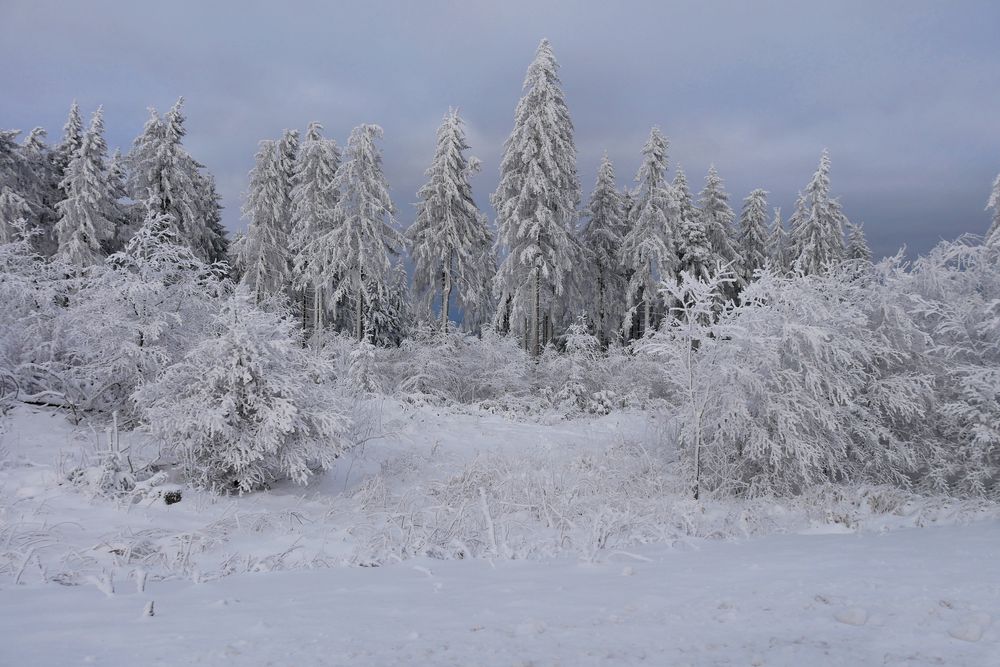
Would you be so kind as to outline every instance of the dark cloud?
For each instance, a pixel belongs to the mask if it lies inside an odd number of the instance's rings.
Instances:
[[[525,69],[541,36],[553,41],[577,133],[584,191],[592,185],[600,154],[607,149],[623,184],[632,178],[649,125],[658,124],[672,140],[672,163],[682,163],[696,189],[709,163],[717,164],[736,205],[754,186],[771,190],[771,203],[790,211],[797,190],[809,179],[824,146],[833,154],[833,185],[851,219],[863,220],[877,254],[891,253],[902,244],[919,253],[941,238],[985,230],[989,219],[982,210],[992,178],[1000,168],[1000,39],[1000,5],[994,2],[835,2],[644,3],[499,1],[491,3],[450,2],[266,3],[242,2],[51,2],[47,0],[4,0],[0,5],[0,127],[43,126],[56,136],[74,97],[87,109],[104,103],[110,143],[126,148],[145,120],[146,106],[168,107],[179,94],[188,98],[189,150],[215,172],[225,201],[227,226],[240,229],[240,200],[258,140],[319,119],[340,142],[358,122],[377,122],[385,128],[385,165],[403,225],[413,218],[411,203],[433,149],[435,127],[449,106],[459,106],[468,123],[473,150],[485,163],[475,185],[480,204],[486,207]]]

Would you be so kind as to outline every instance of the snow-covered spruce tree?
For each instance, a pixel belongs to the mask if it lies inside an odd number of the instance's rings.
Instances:
[[[258,304],[272,297],[284,294],[291,283],[288,229],[284,216],[288,210],[288,195],[282,165],[281,145],[273,140],[262,140],[259,145],[254,169],[250,172],[250,183],[242,213],[249,221],[247,232],[239,241],[236,259],[236,268],[240,275],[240,281],[254,296]]]
[[[330,229],[316,241],[319,254],[317,262],[322,283],[333,286],[330,297],[334,305],[350,300],[354,318],[354,335],[359,340],[365,340],[373,331],[366,317],[370,301],[387,292],[392,279],[392,257],[397,256],[404,246],[404,239],[394,226],[394,210],[383,171],[381,153],[375,142],[382,137],[382,129],[376,125],[360,125],[353,130],[348,141],[346,159],[337,171],[332,186],[341,194],[334,207]]]
[[[115,207],[116,222],[115,227],[116,235],[105,249],[108,254],[120,251],[135,232],[142,220],[139,216],[145,214],[145,209],[141,202],[129,202],[125,184],[126,178],[124,159],[120,151],[116,149],[108,163],[107,172],[109,187]]]
[[[987,204],[987,209],[993,209],[993,221],[985,237],[985,242],[987,245],[994,244],[1000,245],[1000,175],[998,175],[994,182],[991,194]]]
[[[844,239],[844,226],[847,221],[837,201],[830,196],[830,160],[828,151],[823,150],[817,171],[797,202],[792,221],[793,260],[800,271],[806,274],[820,273],[830,266],[844,259],[845,250]]]
[[[296,288],[300,290],[302,302],[303,328],[307,336],[324,328],[327,314],[333,305],[327,298],[331,286],[323,280],[323,275],[330,275],[324,262],[330,253],[320,245],[332,239],[328,234],[332,227],[334,210],[341,195],[334,185],[334,179],[341,162],[341,156],[336,141],[322,137],[322,125],[314,122],[309,124],[292,179],[291,202],[291,230],[289,244],[293,257],[293,277]]]
[[[756,271],[764,267],[768,259],[767,204],[767,192],[761,189],[755,189],[745,198],[740,217],[740,233],[739,237],[740,267],[741,277],[746,282],[752,280]]]
[[[325,363],[309,349],[303,349],[292,318],[256,308],[253,295],[241,287],[223,304],[212,325],[213,333],[155,380],[138,390],[133,397],[151,431],[174,449],[194,483],[217,490],[243,492],[262,488],[284,477],[304,485],[316,469],[327,469],[348,446],[344,436],[348,421],[335,390],[324,379],[329,373]]]
[[[679,202],[681,214],[677,237],[677,249],[679,261],[678,272],[687,271],[697,278],[707,280],[712,273],[718,270],[720,262],[715,256],[699,211],[694,205],[684,170],[678,165],[672,185]]]
[[[642,151],[643,161],[636,177],[638,191],[631,228],[624,238],[620,251],[620,262],[631,272],[626,295],[627,308],[622,331],[630,331],[638,307],[642,307],[642,336],[653,330],[654,304],[658,302],[657,285],[663,279],[672,278],[679,264],[674,237],[679,227],[681,216],[680,204],[670,185],[665,180],[668,143],[658,128],[654,126]]]
[[[105,250],[115,237],[119,214],[114,191],[106,170],[107,148],[103,136],[103,113],[100,108],[94,113],[90,127],[84,136],[82,142],[66,168],[63,180],[60,186],[66,197],[57,206],[60,218],[56,226],[56,232],[59,245],[57,255],[66,264],[77,267],[86,267],[103,262]]]
[[[489,313],[491,302],[490,290],[495,268],[493,257],[493,242],[485,215],[480,212],[473,199],[469,176],[479,170],[479,160],[465,158],[464,152],[468,150],[462,121],[456,110],[449,110],[437,132],[437,145],[431,165],[426,171],[427,181],[418,191],[417,218],[407,231],[414,263],[414,289],[429,305],[437,299],[440,304],[441,332],[448,334],[453,290],[455,303],[467,318],[481,324]]]
[[[786,272],[790,269],[789,247],[790,241],[783,222],[780,207],[775,207],[774,214],[769,233],[768,242],[768,256],[775,271],[780,274]]]
[[[543,345],[543,311],[551,315],[560,308],[557,300],[565,296],[579,248],[574,236],[580,194],[572,123],[558,77],[558,66],[549,42],[543,39],[527,72],[523,87],[523,95],[516,108],[514,129],[505,143],[500,172],[500,182],[491,199],[497,213],[498,243],[502,259],[493,285],[498,301],[497,324],[504,332],[525,321],[524,341],[530,352],[537,357]]]
[[[846,226],[848,234],[848,243],[845,255],[847,259],[871,263],[872,261],[872,253],[864,234],[863,225],[859,224],[856,225],[848,222]]]
[[[366,303],[365,321],[367,329],[364,338],[382,346],[398,346],[408,334],[414,318],[409,297],[409,276],[401,259],[397,258],[388,280],[383,283],[375,285],[371,297]]]
[[[17,242],[25,235],[28,218],[31,214],[29,205],[23,197],[5,184],[0,189],[0,244],[9,244]]]
[[[604,153],[595,184],[586,213],[587,221],[580,234],[582,244],[586,250],[591,267],[592,288],[589,294],[591,318],[595,328],[599,344],[604,347],[616,336],[624,316],[625,297],[627,284],[624,277],[619,252],[624,238],[628,231],[621,195],[617,189],[613,164]]]
[[[146,201],[151,198],[159,203],[162,213],[167,214],[176,226],[179,239],[191,246],[201,258],[210,262],[225,261],[227,244],[221,224],[212,224],[219,219],[219,203],[214,191],[214,185],[205,181],[209,177],[202,172],[203,166],[191,157],[182,145],[182,140],[186,133],[182,111],[183,99],[181,97],[162,119],[153,108],[141,135],[137,137],[126,159],[128,175],[127,188],[129,196],[136,201]]]
[[[56,153],[45,144],[46,130],[36,126],[24,139],[21,146],[22,161],[25,172],[24,198],[32,209],[32,217],[28,219],[33,232],[32,236],[37,249],[45,256],[51,256],[56,251],[55,226],[59,216],[56,206],[63,196],[59,186],[62,172],[56,169],[55,161]]]
[[[728,203],[729,197],[725,190],[723,182],[714,165],[711,165],[705,179],[705,185],[700,194],[700,207],[702,224],[711,244],[715,259],[725,265],[736,266],[740,256],[738,249],[737,233],[734,225],[735,215]],[[735,287],[736,283],[730,283],[729,292]]]
[[[67,119],[63,129],[63,136],[60,142],[54,149],[53,164],[55,171],[55,181],[60,184],[65,176],[65,170],[83,142],[84,128],[79,106],[74,99],[69,111]]]

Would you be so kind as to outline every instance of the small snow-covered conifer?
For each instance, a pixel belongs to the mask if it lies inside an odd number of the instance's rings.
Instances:
[[[99,108],[94,114],[90,127],[84,136],[82,142],[66,168],[61,187],[66,196],[57,206],[60,216],[56,229],[59,246],[57,254],[61,260],[72,266],[85,267],[102,262],[105,256],[104,250],[116,235],[116,223],[119,219],[114,189],[109,180],[105,162],[107,149],[103,136],[103,112]]]
[[[848,244],[846,250],[846,258],[852,260],[859,260],[865,262],[871,263],[872,259],[872,253],[864,234],[863,225],[859,224],[847,223],[846,225],[848,233]]]
[[[155,200],[177,227],[178,238],[192,247],[204,260],[211,262],[226,260],[227,243],[219,219],[219,203],[213,184],[205,181],[210,177],[202,172],[203,166],[191,157],[181,143],[186,132],[182,110],[184,98],[180,98],[162,119],[155,109],[150,109],[150,117],[126,158],[128,175],[127,188],[130,197],[137,201]]]
[[[686,271],[701,279],[707,279],[710,274],[717,270],[720,262],[715,256],[700,213],[694,205],[684,170],[678,165],[672,185],[680,204],[681,217],[678,229],[677,248],[680,262],[677,273]]]
[[[659,301],[657,286],[660,280],[673,276],[679,264],[674,235],[680,225],[681,213],[680,204],[666,178],[668,141],[655,126],[642,150],[643,161],[636,178],[638,191],[631,228],[624,238],[620,251],[620,261],[631,272],[626,296],[628,308],[623,326],[624,331],[630,330],[637,309],[642,306],[642,334],[651,332],[654,303]]]
[[[241,288],[224,302],[213,324],[213,334],[194,347],[183,359],[166,369],[157,380],[141,388],[134,396],[150,429],[174,449],[194,482],[221,491],[247,491],[262,488],[284,477],[303,485],[316,470],[329,468],[348,445],[344,436],[348,421],[328,377],[330,368],[310,350],[301,348],[292,318],[257,308],[252,294]]]
[[[767,214],[767,192],[761,189],[754,189],[745,200],[740,218],[740,242],[739,249],[741,258],[740,269],[744,281],[752,280],[755,272],[765,266],[768,258],[768,249],[766,220]]]
[[[725,265],[737,263],[739,256],[736,230],[734,226],[735,215],[728,203],[728,195],[725,190],[723,182],[714,165],[711,165],[705,179],[705,185],[700,194],[701,216],[703,226],[711,244],[715,259]]]
[[[605,346],[618,330],[623,316],[626,287],[619,251],[628,229],[621,195],[617,189],[613,164],[604,153],[594,189],[586,212],[587,221],[580,234],[582,242],[592,266],[591,317],[596,329],[598,342]]]
[[[775,207],[774,212],[774,217],[771,224],[768,241],[768,256],[776,272],[781,274],[790,269],[789,248],[789,238],[785,228],[781,213],[780,207]]]
[[[811,181],[799,198],[792,220],[792,239],[794,247],[794,260],[799,270],[806,274],[819,273],[844,258],[845,251],[844,238],[844,225],[846,220],[837,201],[830,196],[830,154],[824,149],[819,166]]]
[[[255,166],[250,175],[250,184],[243,212],[250,222],[246,234],[240,239],[237,251],[236,267],[241,276],[241,281],[260,303],[269,298],[283,293],[290,285],[289,243],[286,222],[283,218],[287,211],[288,205],[282,162],[281,144],[270,140],[260,141]]]

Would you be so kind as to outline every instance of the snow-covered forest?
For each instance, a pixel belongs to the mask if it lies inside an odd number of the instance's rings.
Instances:
[[[99,602],[55,594],[63,585],[98,592],[130,619],[165,614],[157,597],[178,598],[178,582],[224,585],[237,574],[291,570],[338,570],[407,563],[433,583],[438,562],[576,559],[626,575],[671,571],[668,555],[729,540],[812,532],[878,533],[934,524],[942,531],[990,531],[995,560],[1000,503],[1000,179],[983,185],[983,235],[945,240],[921,256],[873,257],[862,226],[844,215],[831,154],[823,150],[790,212],[771,207],[766,182],[747,193],[728,193],[720,166],[697,178],[671,162],[668,126],[649,128],[630,186],[605,154],[591,189],[579,181],[575,130],[552,47],[543,39],[528,69],[499,165],[479,162],[458,109],[445,112],[418,193],[395,193],[385,174],[379,125],[363,124],[336,140],[317,122],[260,141],[245,187],[243,233],[226,230],[213,175],[186,146],[184,99],[164,113],[154,110],[130,147],[109,151],[101,107],[87,112],[73,104],[62,132],[0,130],[0,597],[17,595],[22,607],[88,609]],[[967,608],[936,607],[941,632],[905,634],[898,616],[860,586],[830,596],[810,579],[809,600],[842,627],[865,626],[873,616],[902,638],[888,653],[910,650],[954,664],[986,664],[998,655],[996,570],[981,591],[960,581]],[[778,655],[750,638],[715,655],[721,664],[801,664],[816,646]],[[485,169],[500,175],[488,205],[473,196],[472,181]],[[148,624],[89,652],[125,658],[130,633],[153,636]],[[477,575],[462,569],[455,585],[503,598]],[[521,620],[513,632],[536,641],[554,621]],[[235,592],[206,593],[195,604],[235,604]],[[640,641],[618,647],[620,662],[636,663]],[[357,653],[356,664],[386,664],[390,653]],[[391,583],[414,600],[439,589]],[[430,664],[444,658],[401,651],[402,662]],[[842,664],[868,664],[872,654],[856,646]],[[286,580],[279,588],[308,598],[309,583]],[[416,206],[414,222],[404,229],[396,217],[403,206]],[[75,643],[50,664],[79,663]],[[799,615],[788,594],[774,603],[789,617]],[[547,575],[509,572],[529,588]],[[459,651],[451,657],[467,665],[489,660]],[[11,653],[27,664],[29,645],[15,643]],[[918,541],[899,552],[937,548]]]

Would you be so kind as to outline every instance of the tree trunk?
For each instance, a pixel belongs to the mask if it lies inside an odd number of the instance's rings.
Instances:
[[[536,269],[533,276],[533,294],[532,317],[532,335],[531,352],[533,357],[537,358],[540,352],[540,279],[538,269]]]
[[[602,349],[606,348],[605,323],[604,272],[602,268],[598,275],[598,320],[596,324],[598,343]]]
[[[452,288],[451,271],[451,253],[449,253],[448,261],[444,268],[442,275],[442,301],[441,305],[442,333],[447,336],[448,330],[450,315],[450,296]]]
[[[647,294],[644,294],[644,310],[643,333],[642,331],[643,336],[647,335],[650,330],[651,318],[651,304]]]
[[[356,301],[356,318],[355,329],[356,338],[360,341],[364,340],[364,324],[363,301],[362,277],[359,271],[358,278]]]

